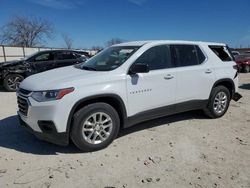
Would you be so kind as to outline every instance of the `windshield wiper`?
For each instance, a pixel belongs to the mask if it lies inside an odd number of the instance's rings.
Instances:
[[[98,70],[92,67],[85,66],[81,66],[81,69],[93,71],[97,71]]]

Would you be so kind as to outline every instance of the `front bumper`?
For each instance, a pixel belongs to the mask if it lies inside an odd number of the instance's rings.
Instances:
[[[42,131],[43,132],[39,132],[32,129],[26,122],[22,120],[22,115],[18,114],[19,120],[19,122],[21,126],[26,128],[26,130],[35,135],[38,139],[50,142],[55,144],[64,146],[68,145],[69,141],[69,136],[67,132],[58,133],[56,130],[56,128],[53,123],[54,122],[48,121],[42,121],[38,122],[39,127]],[[47,122],[49,125],[48,127],[46,124]],[[48,128],[49,126],[49,130]]]
[[[17,93],[17,97],[18,107],[19,111],[17,112],[19,117],[20,124],[41,140],[45,140],[59,145],[68,145],[69,139],[69,132],[67,128],[67,124],[70,108],[70,104],[69,106],[70,101],[66,100],[66,102],[59,101],[55,101],[43,102],[40,103],[34,100],[31,96],[31,92],[21,89]],[[65,108],[65,105],[69,107],[69,108]]]

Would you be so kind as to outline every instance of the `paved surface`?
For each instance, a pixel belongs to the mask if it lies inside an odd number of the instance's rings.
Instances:
[[[250,74],[240,74],[240,93],[245,97],[238,102],[231,102],[228,113],[222,118],[213,120],[205,117],[201,111],[195,111],[162,118],[144,123],[122,131],[119,137],[107,149],[92,153],[81,153],[72,145],[65,147],[56,146],[39,140],[19,127],[16,114],[16,98],[14,93],[7,93],[0,89],[0,188],[11,187],[17,188],[22,187],[84,187],[88,188],[121,187],[194,187],[222,187],[229,188],[241,187],[250,188]]]

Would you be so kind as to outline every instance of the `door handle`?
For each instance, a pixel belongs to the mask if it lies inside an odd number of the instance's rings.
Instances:
[[[174,76],[170,74],[166,75],[164,78],[165,80],[169,80],[173,78],[174,78]]]
[[[204,72],[208,74],[212,73],[212,70],[208,69]]]

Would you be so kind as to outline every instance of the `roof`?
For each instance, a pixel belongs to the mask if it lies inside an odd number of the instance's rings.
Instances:
[[[80,50],[67,49],[53,49],[49,50],[41,50],[37,52],[55,52],[59,51],[59,52],[63,51],[76,52]],[[81,52],[82,51],[80,51],[80,52]]]
[[[142,46],[146,44],[159,44],[163,43],[176,44],[199,44],[214,45],[218,45],[223,46],[226,44],[222,43],[210,42],[196,41],[192,41],[176,40],[151,40],[147,41],[134,41],[122,43],[114,45],[115,46]]]

